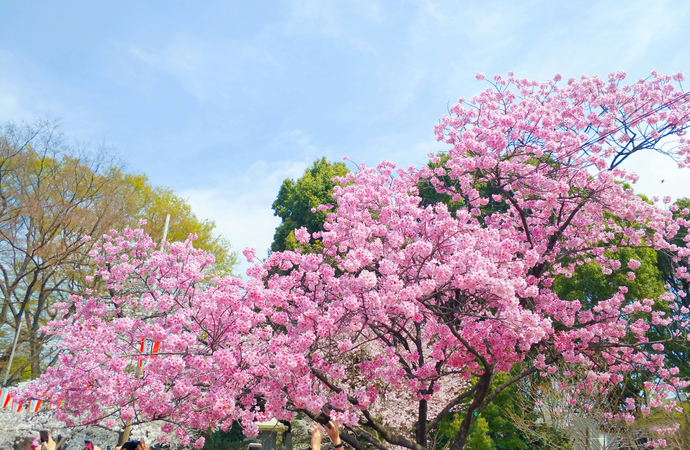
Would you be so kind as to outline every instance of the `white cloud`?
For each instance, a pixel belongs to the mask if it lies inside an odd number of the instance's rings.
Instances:
[[[80,86],[72,86],[47,76],[45,67],[32,61],[27,55],[18,55],[0,48],[0,122],[17,122],[24,121],[30,123],[37,119],[57,120],[61,123],[68,137],[76,136],[78,141],[84,141],[86,136],[93,137],[94,130],[102,127],[100,109],[84,101],[86,96]]]
[[[0,79],[0,122],[13,121],[21,117],[28,117],[28,112],[23,109],[21,99],[20,92],[17,86],[13,85],[9,80],[4,79]]]
[[[254,192],[238,188],[227,188],[221,189],[194,189],[181,192],[180,195],[187,198],[197,216],[213,220],[217,223],[216,231],[230,241],[232,248],[240,253],[240,266],[238,272],[243,275],[249,265],[241,254],[241,251],[248,247],[257,249],[257,256],[261,258],[266,257],[266,251],[270,246],[275,229],[281,221],[273,216],[269,200]]]
[[[280,219],[274,216],[271,207],[276,198],[283,180],[289,177],[295,179],[300,177],[317,156],[318,150],[311,137],[300,130],[295,130],[277,136],[273,145],[285,147],[285,154],[295,158],[269,162],[262,160],[256,161],[243,173],[226,173],[223,180],[217,179],[216,187],[183,190],[178,195],[189,200],[196,215],[201,218],[215,220],[217,227],[217,231],[229,240],[234,250],[240,252],[248,247],[256,249],[258,257],[265,258],[272,242],[275,229],[280,224]],[[241,257],[239,273],[243,274],[250,265]]]
[[[9,121],[26,120],[30,120],[32,116],[36,114],[37,106],[36,102],[39,100],[31,95],[35,91],[29,88],[33,77],[25,63],[11,53],[0,49],[0,121],[4,122]]]

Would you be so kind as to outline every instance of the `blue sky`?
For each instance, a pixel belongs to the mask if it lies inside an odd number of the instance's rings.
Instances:
[[[123,156],[129,171],[146,173],[154,184],[171,187],[190,202],[199,217],[216,220],[218,229],[239,251],[248,246],[258,249],[257,255],[264,256],[279,221],[270,208],[284,177],[299,177],[314,159],[324,156],[335,162],[345,156],[372,166],[385,158],[406,166],[426,162],[428,152],[446,149],[434,140],[433,125],[459,97],[470,97],[488,86],[474,79],[475,72],[504,74],[511,70],[521,77],[545,79],[560,71],[565,77],[627,71],[631,81],[657,70],[663,73],[690,72],[690,2],[684,1],[375,1],[123,1],[26,1],[4,0],[0,2],[0,121],[30,121],[37,117],[58,117],[69,138],[95,145],[104,143]],[[690,196],[687,172],[678,171],[670,161],[648,155],[631,157],[628,166],[642,175],[637,190],[654,195]]]

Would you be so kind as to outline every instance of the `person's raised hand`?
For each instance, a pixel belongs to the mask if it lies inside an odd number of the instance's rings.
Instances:
[[[326,432],[331,440],[335,450],[342,450],[343,445],[339,436],[339,427],[337,422],[330,420],[324,427]]]
[[[323,429],[319,424],[315,423],[310,427],[311,437],[311,450],[320,450],[321,446],[322,436],[323,436],[322,429]]]
[[[45,450],[55,450],[56,448],[56,443],[52,438],[50,435],[48,438],[48,441],[43,443],[42,445],[42,449]]]

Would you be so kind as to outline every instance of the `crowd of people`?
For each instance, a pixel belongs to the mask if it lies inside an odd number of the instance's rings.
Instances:
[[[35,438],[30,450],[56,450],[57,444],[52,438],[52,436],[48,436],[46,440],[42,440],[40,436]],[[138,441],[128,441],[121,446],[115,447],[115,450],[150,450],[144,440],[140,440]],[[101,448],[87,440],[85,443],[85,450],[102,450]]]
[[[334,450],[344,450],[344,445],[340,438],[339,427],[337,423],[329,419],[328,422],[322,425],[318,423],[314,423],[311,427],[311,450],[321,450],[321,445],[324,433],[328,436],[332,444]],[[34,439],[31,450],[56,450],[57,444],[50,435],[47,439],[42,439],[40,435]],[[115,450],[150,450],[148,446],[142,439],[138,441],[131,441],[127,442],[121,446],[116,447]],[[102,450],[101,448],[87,440],[85,446],[85,450]]]

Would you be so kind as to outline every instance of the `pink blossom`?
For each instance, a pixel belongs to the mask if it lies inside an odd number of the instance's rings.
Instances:
[[[560,76],[546,82],[497,76],[489,89],[452,106],[433,131],[447,147],[447,159],[434,155],[438,167],[400,168],[388,160],[338,179],[332,208],[318,236],[323,245],[308,251],[273,252],[264,262],[256,260],[253,248],[242,252],[252,264],[245,279],[230,276],[211,278],[214,257],[194,247],[193,239],[165,244],[163,252],[143,230],[124,230],[102,236],[88,252],[97,268],[87,290],[55,306],[63,314],[42,329],[59,343],[59,360],[22,396],[59,395],[63,401],[60,418],[68,422],[85,411],[99,423],[110,417],[144,422],[161,417],[169,423],[160,431],[175,434],[184,446],[192,441],[186,429],[211,429],[240,421],[246,435],[257,435],[256,421],[272,418],[291,421],[296,411],[332,410],[333,417],[350,426],[372,420],[396,436],[407,436],[418,421],[419,402],[425,402],[430,421],[463,392],[469,403],[490,393],[482,375],[532,367],[550,383],[559,373],[556,360],[587,370],[581,386],[572,378],[558,385],[568,396],[567,403],[589,405],[580,393],[598,384],[603,392],[636,372],[652,371],[661,382],[654,394],[658,399],[682,384],[659,343],[650,344],[652,326],[665,326],[677,340],[689,338],[682,311],[654,307],[657,302],[677,302],[670,285],[655,299],[635,299],[618,276],[607,277],[612,296],[585,302],[559,297],[556,286],[585,265],[610,276],[624,265],[612,254],[629,247],[666,252],[672,262],[685,262],[690,253],[686,244],[676,239],[688,224],[670,211],[648,203],[624,186],[637,178],[616,165],[616,151],[630,140],[626,130],[636,130],[636,141],[657,145],[652,129],[663,139],[686,126],[690,99],[680,94],[670,78],[657,74],[632,86],[623,85],[624,73],[613,73],[606,79],[586,76],[557,87]],[[420,198],[423,186],[454,200],[454,207]],[[303,228],[295,230],[295,238],[306,245],[312,236]],[[680,263],[674,273],[681,280],[690,277]],[[690,165],[690,151],[673,154]],[[626,262],[631,272],[641,267],[639,260]],[[142,351],[148,339],[158,345]]]
[[[641,262],[634,259],[630,259],[628,262],[628,267],[633,270],[635,270],[639,268],[641,266]]]
[[[242,253],[244,253],[243,254],[249,263],[254,262],[255,254],[256,250],[251,248],[245,248]]]
[[[298,229],[295,229],[294,234],[297,241],[303,244],[305,244],[309,243],[310,238],[310,234],[309,233],[305,227],[302,227]]]

